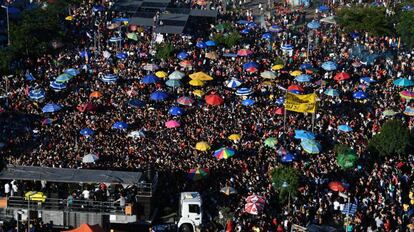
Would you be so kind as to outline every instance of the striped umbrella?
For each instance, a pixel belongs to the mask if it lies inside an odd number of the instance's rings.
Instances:
[[[408,106],[407,106],[403,113],[406,115],[410,116],[414,116],[414,107]]]
[[[118,77],[116,75],[112,74],[108,74],[104,75],[101,79],[103,82],[108,83],[115,83],[118,79]]]
[[[238,87],[242,84],[238,79],[234,78],[232,78],[232,79],[226,82],[226,87],[230,88],[234,88],[233,89]]]
[[[63,108],[59,105],[53,103],[49,103],[47,104],[42,108],[42,112],[45,113],[53,113],[58,111],[62,109]]]
[[[208,177],[209,174],[209,170],[204,168],[193,168],[195,169],[190,169],[190,171],[188,173],[188,178],[194,181],[197,181],[202,179]]]
[[[67,88],[67,85],[64,83],[60,83],[55,81],[51,81],[49,86],[54,90],[57,91],[59,91]]]
[[[64,73],[60,75],[56,78],[56,80],[54,81],[61,83],[65,83],[69,81],[73,76],[69,75],[71,74]]]
[[[400,98],[403,98],[407,100],[409,100],[414,99],[414,92],[412,91],[404,90],[406,91],[402,91],[398,94],[402,97]]]
[[[313,140],[305,139],[301,141],[301,144],[302,148],[308,153],[312,154],[316,154],[320,153],[321,149],[321,145],[317,142]]]
[[[32,100],[36,100],[34,101],[39,100],[45,98],[45,94],[44,90],[40,89],[34,89],[36,90],[31,90],[29,93],[29,98]]]
[[[254,92],[249,88],[241,88],[237,90],[236,93],[237,96],[247,96],[252,94]]]
[[[214,152],[214,156],[219,159],[226,159],[231,157],[234,156],[235,152],[233,149],[225,147],[223,147],[219,149]]]

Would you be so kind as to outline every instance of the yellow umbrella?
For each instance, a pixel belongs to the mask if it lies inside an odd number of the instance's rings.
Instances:
[[[278,70],[282,69],[282,68],[285,66],[281,64],[277,64],[273,66],[272,67],[271,69],[275,71]]]
[[[70,15],[64,18],[66,19],[64,20],[71,21],[75,18],[71,15]]]
[[[159,78],[166,78],[168,75],[166,72],[162,71],[158,71],[154,74]]]
[[[205,94],[204,93],[202,90],[196,89],[198,90],[194,90],[193,93],[195,95],[199,97],[201,97]]]
[[[274,84],[270,81],[265,81],[260,84],[263,86],[273,87]]]
[[[196,150],[202,151],[206,151],[210,149],[211,148],[209,144],[208,143],[204,141],[199,141],[201,142],[197,142],[196,146]]]
[[[241,139],[241,136],[238,134],[232,134],[227,138],[233,141],[236,141]]]
[[[199,86],[204,86],[204,82],[198,79],[194,79],[192,80],[188,83],[192,86],[196,86],[201,87]]]
[[[190,74],[189,77],[194,80],[209,81],[214,79],[209,75],[203,72],[195,72],[197,73]]]
[[[216,60],[218,57],[218,56],[216,52],[210,52],[208,53],[207,54],[206,52],[205,57],[212,60]]]
[[[302,72],[298,70],[294,70],[296,71],[293,71],[289,74],[294,77],[298,76],[302,74]]]

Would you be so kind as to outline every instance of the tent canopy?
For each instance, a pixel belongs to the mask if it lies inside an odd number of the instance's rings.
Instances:
[[[104,232],[104,230],[98,225],[94,225],[82,224],[82,225],[75,229],[71,230],[63,231],[64,232]]]

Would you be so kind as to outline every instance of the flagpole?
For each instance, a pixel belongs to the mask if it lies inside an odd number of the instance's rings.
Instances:
[[[284,131],[286,134],[286,123],[287,115],[285,107],[283,110],[284,110],[284,124],[283,125]]]
[[[312,133],[314,133],[314,129],[315,119],[315,113],[317,112],[313,113],[312,114]]]

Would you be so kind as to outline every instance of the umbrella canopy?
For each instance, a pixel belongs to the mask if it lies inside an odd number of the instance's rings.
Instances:
[[[237,51],[237,55],[240,56],[249,56],[253,54],[253,51],[252,51],[248,49],[241,49]]]
[[[108,83],[115,83],[118,79],[118,77],[116,75],[112,74],[108,74],[104,75],[101,79],[103,82]]]
[[[278,142],[276,138],[274,137],[271,137],[267,138],[264,142],[265,146],[273,148],[275,148]]]
[[[248,62],[244,64],[243,65],[243,69],[247,70],[246,69],[254,67],[254,68],[258,68],[259,66],[259,64],[255,62],[250,61],[252,62]]]
[[[128,56],[128,54],[124,52],[121,52],[116,54],[116,58],[121,59],[126,59]]]
[[[275,79],[276,77],[276,76],[273,72],[269,71],[265,71],[260,74],[260,75],[262,78],[269,79]]]
[[[67,74],[68,74],[72,76],[76,76],[80,74],[79,70],[74,68],[71,68],[67,69],[63,72]]]
[[[101,92],[97,91],[93,91],[89,96],[89,98],[101,98],[103,96]]]
[[[250,30],[246,28],[242,30],[239,32],[242,34],[249,34],[250,32]]]
[[[283,31],[283,28],[277,25],[272,25],[269,29],[270,32],[279,32]]]
[[[205,54],[205,57],[212,60],[217,60],[219,57],[216,52],[209,52]]]
[[[293,50],[294,48],[294,46],[290,44],[283,44],[285,45],[281,45],[281,50],[286,51]]]
[[[224,101],[219,95],[213,94],[209,94],[211,95],[207,95],[205,98],[206,103],[210,105],[216,106],[221,105],[225,102]]]
[[[304,90],[302,86],[298,85],[291,85],[286,89],[291,92],[292,91],[303,92]]]
[[[45,91],[41,89],[34,89],[29,92],[29,98],[32,100],[39,100],[45,98]]]
[[[210,81],[214,79],[209,75],[203,72],[195,72],[197,73],[190,74],[189,77],[194,80],[206,81]]]
[[[235,152],[233,149],[225,147],[223,147],[219,149],[214,152],[214,156],[219,159],[226,159],[231,157],[234,156]]]
[[[275,114],[280,115],[284,115],[285,109],[284,111],[284,107],[279,107],[275,110]]]
[[[177,54],[177,58],[181,60],[184,60],[188,58],[189,56],[190,55],[186,52],[181,52]]]
[[[407,106],[404,111],[403,113],[406,115],[410,116],[414,116],[414,107],[408,106]]]
[[[343,169],[347,169],[352,168],[355,166],[356,162],[358,159],[354,152],[351,152],[347,154],[339,154],[337,157],[337,162],[339,166]]]
[[[197,142],[195,149],[199,151],[205,151],[210,150],[211,147],[210,146],[208,143],[204,141],[199,141],[201,142]]]
[[[296,139],[300,139],[302,140],[306,139],[311,140],[315,139],[315,134],[309,131],[303,130],[295,130],[295,134],[294,138]]]
[[[228,196],[229,195],[238,193],[237,192],[233,187],[227,186],[225,187],[221,188],[220,192],[223,193]]]
[[[291,72],[290,71],[290,75],[294,77],[300,76],[302,73],[300,70],[296,70]]]
[[[157,71],[155,74],[156,77],[161,78],[165,78],[169,75],[165,72],[163,71]]]
[[[153,84],[159,81],[160,79],[154,75],[153,74],[149,74],[149,75],[144,76],[143,80],[142,78],[142,83],[147,84]]]
[[[180,80],[176,79],[170,79],[166,81],[165,84],[170,87],[175,88],[177,88],[181,86],[182,84]]]
[[[338,97],[340,95],[338,91],[339,90],[334,89],[330,89],[332,88],[325,90],[324,94],[332,97]]]
[[[168,98],[168,94],[166,92],[162,91],[157,91],[153,92],[150,96],[150,99],[156,101],[163,101]]]
[[[282,156],[281,161],[283,163],[290,163],[294,161],[295,157],[290,153],[287,154]]]
[[[313,140],[305,139],[303,141],[302,139],[301,145],[302,147],[307,153],[314,154],[320,153],[321,149],[321,145],[317,142]]]
[[[341,73],[336,74],[334,78],[334,80],[339,81],[341,81],[345,80],[350,79],[350,75],[348,73],[344,72],[339,72]]]
[[[92,129],[88,128],[85,128],[81,130],[80,133],[81,135],[85,136],[89,136],[94,134],[94,131]]]
[[[193,94],[196,96],[201,97],[205,94],[204,93],[202,90],[198,89],[197,89],[193,91]]]
[[[338,130],[344,132],[351,132],[353,130],[349,125],[343,124],[338,126]]]
[[[123,130],[128,128],[128,124],[124,122],[120,121],[115,122],[112,126],[113,129],[116,129]]]
[[[338,181],[333,181],[329,183],[328,186],[330,190],[337,192],[341,192],[345,191],[345,189],[342,183]]]
[[[192,67],[192,62],[189,60],[182,60],[179,64],[180,66],[184,68],[188,68]]]
[[[312,20],[314,21],[309,22],[307,25],[308,28],[311,29],[318,29],[321,25],[318,21]]]
[[[252,94],[254,92],[249,88],[240,88],[236,91],[236,95],[239,96],[248,96]]]
[[[410,100],[414,99],[414,91],[403,90],[405,91],[402,91],[398,94],[402,97],[401,98],[407,99],[405,100]]]
[[[268,40],[272,39],[272,34],[270,33],[265,33],[260,37],[263,39]]]
[[[228,136],[228,139],[233,141],[237,141],[241,139],[241,135],[237,134],[230,134],[232,135]]]
[[[100,5],[94,5],[92,8],[93,13],[94,12],[103,11],[105,10],[104,6]]]
[[[129,33],[128,34],[127,32],[126,37],[131,40],[138,41],[138,37],[136,33],[132,32]]]
[[[258,215],[264,208],[265,203],[265,199],[262,197],[256,195],[252,195],[246,198],[246,203],[244,211],[247,213],[254,215]]]
[[[181,80],[185,75],[185,74],[179,71],[175,71],[171,73],[168,77],[169,79],[176,80]]]
[[[58,111],[62,109],[62,107],[60,105],[52,103],[50,103],[46,104],[42,109],[42,112],[45,113],[53,113]]]
[[[242,101],[242,105],[247,106],[251,106],[255,104],[255,100],[251,99],[246,99]]]
[[[312,64],[306,63],[304,63],[300,65],[300,69],[303,70],[312,69],[313,68]]]
[[[325,5],[322,5],[318,7],[318,10],[321,12],[325,12],[330,10],[330,8],[329,7]]]
[[[360,100],[368,98],[368,96],[364,91],[360,90],[353,93],[353,98],[356,99]]]
[[[82,159],[82,162],[85,163],[94,163],[99,160],[99,157],[93,154],[87,154],[89,155],[85,155]]]
[[[311,77],[312,78],[310,75],[306,74],[302,74],[300,75],[295,78],[296,81],[301,82],[307,82],[311,81]]]
[[[56,82],[65,83],[69,81],[73,76],[70,75],[66,73],[64,73],[60,75],[55,79]]]
[[[128,105],[134,108],[140,108],[145,106],[145,102],[142,101],[138,99],[132,99],[128,101]]]
[[[208,47],[206,43],[201,41],[200,41],[196,43],[196,47],[199,48],[203,49]]]
[[[165,121],[165,126],[168,128],[176,128],[181,126],[180,122],[179,122],[175,120],[170,120],[166,122]]]
[[[242,83],[237,79],[235,78],[231,78],[233,79],[229,80],[225,83],[226,85],[226,87],[235,89],[235,88],[239,87]]]
[[[193,168],[195,169],[191,169],[188,173],[188,178],[194,181],[197,181],[202,179],[208,177],[209,173],[208,169],[200,168]]]
[[[393,116],[397,114],[398,113],[392,110],[388,109],[384,111],[383,110],[382,115],[385,117]]]
[[[337,64],[335,62],[329,61],[327,61],[323,63],[321,67],[326,71],[333,71],[337,69]]]
[[[211,40],[207,41],[205,43],[208,47],[212,47],[216,46],[216,42]]]
[[[194,100],[192,98],[184,96],[183,96],[179,98],[178,97],[177,101],[179,104],[189,106],[193,104]]]
[[[139,138],[143,138],[145,137],[145,133],[141,130],[137,131],[133,131],[129,133],[128,133],[127,137],[134,138],[134,139]]]
[[[175,116],[180,116],[184,114],[184,110],[182,108],[175,106],[174,106],[170,108],[168,112],[170,115]]]
[[[401,87],[405,87],[414,86],[414,81],[404,78],[400,78],[394,81],[393,82],[394,85]]]
[[[273,65],[271,69],[275,71],[280,70],[284,68],[284,65],[282,64],[275,64],[277,65]]]
[[[159,66],[155,64],[149,63],[150,64],[145,64],[143,67],[144,70],[153,72],[154,71],[158,70],[159,68]]]
[[[192,79],[194,80],[190,80],[189,83],[192,87],[193,86],[200,87],[205,85],[206,84],[202,81],[197,79]]]

